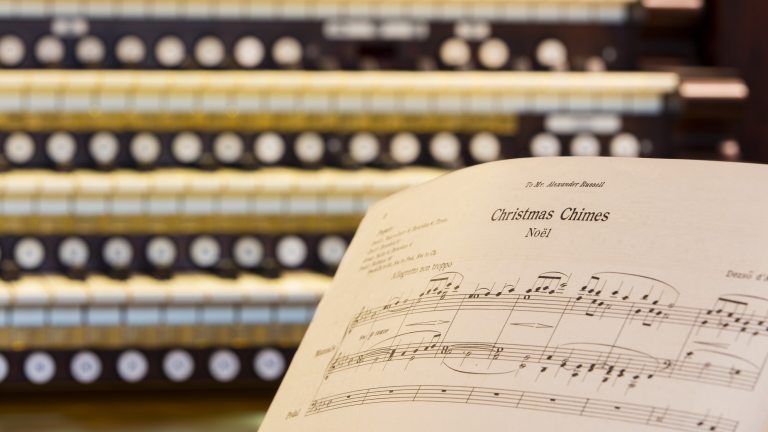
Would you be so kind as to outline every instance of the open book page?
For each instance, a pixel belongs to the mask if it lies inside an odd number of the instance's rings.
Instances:
[[[764,431],[768,425],[768,378],[764,367],[768,356],[768,201],[760,185],[768,184],[768,170],[763,166],[684,161],[565,158],[503,161],[459,171],[381,201],[366,216],[296,356],[263,425],[263,432],[292,431],[543,430],[636,431]]]

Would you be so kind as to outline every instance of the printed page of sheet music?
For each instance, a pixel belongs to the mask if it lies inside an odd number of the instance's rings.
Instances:
[[[684,161],[589,158],[557,158],[502,161],[458,171],[389,198],[373,206],[364,219],[265,419],[262,431],[410,431],[433,430],[703,431],[742,432],[768,430],[768,378],[764,367],[768,358],[768,196],[760,186],[768,184],[768,168],[756,165]]]

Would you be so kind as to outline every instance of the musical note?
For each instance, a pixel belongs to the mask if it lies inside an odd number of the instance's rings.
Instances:
[[[432,403],[477,404],[496,407],[556,413],[591,418],[596,418],[631,424],[651,425],[685,432],[708,431],[736,432],[738,425],[738,421],[720,416],[714,418],[708,414],[631,403],[526,391],[504,388],[438,385],[404,385],[368,388],[340,393],[313,400],[306,412],[306,416],[320,415],[325,412],[368,404],[389,403]]]
[[[324,381],[306,414],[311,415],[355,405],[388,402],[414,403],[437,402],[476,404],[551,412],[656,426],[681,431],[735,431],[738,423],[722,416],[681,411],[670,408],[628,404],[624,402],[500,389],[422,385],[416,381],[411,385],[369,389],[326,395],[322,390],[326,384],[338,391],[336,383],[355,382],[344,376],[364,372],[417,373],[439,369],[449,374],[508,376],[519,383],[558,380],[567,388],[591,385],[595,392],[609,392],[625,397],[636,388],[661,380],[683,381],[743,391],[754,390],[768,361],[768,300],[736,294],[720,295],[709,308],[684,305],[677,289],[659,279],[633,274],[610,272],[595,272],[576,285],[570,282],[578,278],[562,272],[550,271],[539,274],[528,283],[517,277],[514,283],[470,282],[459,272],[443,273],[429,279],[426,287],[414,294],[403,293],[385,304],[365,307],[349,321],[346,332],[327,367]],[[665,343],[652,343],[661,336]]]
[[[514,285],[492,283],[465,289],[464,276],[457,272],[443,273],[431,278],[417,297],[399,296],[388,304],[364,309],[351,320],[345,340],[365,340],[369,346],[361,346],[334,357],[328,371],[328,376],[362,365],[373,365],[383,362],[395,364],[405,359],[407,367],[415,362],[434,361],[453,371],[468,374],[506,374],[520,371],[528,365],[536,365],[537,378],[546,372],[578,379],[596,378],[599,385],[624,381],[630,389],[652,378],[689,381],[746,390],[754,388],[762,371],[762,364],[768,356],[768,344],[753,347],[754,358],[722,356],[731,346],[716,340],[706,340],[702,331],[711,331],[718,339],[724,334],[738,334],[753,331],[758,338],[768,335],[755,317],[768,312],[768,308],[747,307],[751,302],[763,304],[756,299],[746,299],[733,295],[718,298],[711,309],[689,307],[677,304],[680,295],[676,288],[658,279],[632,274],[605,272],[594,273],[576,290],[577,296],[567,294],[569,276],[561,272],[540,273],[524,292],[518,292],[519,277]],[[707,344],[709,352],[699,347],[690,347],[678,354],[660,347],[630,348],[634,338],[621,339],[626,332],[654,331],[667,326],[674,327],[666,333],[679,335],[678,346],[686,347],[692,343]],[[572,325],[578,320],[598,320],[604,338],[589,342],[570,339],[550,346],[551,341],[570,330],[561,328],[564,320]],[[453,334],[466,334],[462,317],[481,312],[487,321],[484,331],[487,341],[458,339]],[[423,339],[423,331],[394,331],[398,328],[433,329],[430,337]],[[518,321],[517,316],[539,316],[539,321]],[[539,343],[513,343],[520,336]],[[354,335],[361,326],[368,326],[364,337]],[[697,337],[694,342],[689,336],[693,329]]]
[[[584,374],[592,374],[606,381],[612,377],[622,378],[626,375],[636,375],[638,379],[664,378],[699,382],[742,389],[752,389],[758,377],[758,366],[745,364],[738,368],[714,364],[710,361],[690,361],[691,353],[685,361],[678,365],[673,360],[656,358],[648,354],[621,347],[586,344],[570,344],[554,347],[500,343],[490,344],[467,342],[427,342],[407,343],[343,355],[333,359],[330,373],[337,373],[352,367],[406,359],[410,361],[439,359],[443,364],[457,371],[481,374],[495,373],[499,370],[512,371],[518,367],[499,367],[492,369],[485,363],[476,364],[473,368],[465,365],[467,360],[490,360],[515,365],[531,363],[545,367],[556,366],[578,376]],[[381,355],[388,352],[387,358]]]
[[[750,321],[735,312],[730,312],[729,319],[733,321],[737,319],[743,324],[739,327],[724,324],[725,320],[696,320],[701,311],[719,315],[716,311],[676,305],[654,306],[627,301],[588,299],[582,297],[505,293],[499,295],[488,297],[476,294],[442,294],[438,299],[430,296],[401,301],[402,307],[394,309],[386,305],[366,310],[358,314],[350,325],[356,327],[378,319],[392,318],[426,312],[445,311],[455,312],[459,310],[485,310],[526,311],[553,314],[584,315],[601,318],[624,319],[632,315],[645,317],[639,322],[652,323],[662,322],[666,325],[695,326],[704,329],[716,329],[722,332],[754,332],[754,335],[767,336],[768,330],[764,321]]]

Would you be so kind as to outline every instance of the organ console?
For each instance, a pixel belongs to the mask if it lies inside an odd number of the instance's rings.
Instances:
[[[365,72],[210,72],[0,71],[0,90],[5,108],[0,123],[3,154],[7,168],[96,169],[178,167],[252,169],[261,166],[323,167],[359,168],[364,166],[390,168],[415,164],[452,168],[503,158],[559,155],[674,156],[688,151],[693,134],[697,145],[717,154],[719,144],[734,134],[729,108],[738,107],[749,94],[745,84],[736,78],[675,72],[592,73],[566,72]],[[692,126],[703,122],[712,125],[704,132]]]
[[[739,119],[752,90],[736,70],[713,67],[697,35],[707,31],[711,1],[617,0],[354,0],[255,0],[27,0],[0,3],[0,392],[111,391],[158,389],[276,388],[367,207],[380,198],[459,168],[508,158],[562,156],[677,157],[740,160]]]

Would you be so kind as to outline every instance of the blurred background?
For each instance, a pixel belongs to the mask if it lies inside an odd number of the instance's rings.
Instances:
[[[768,107],[768,33],[762,27],[768,18],[768,5],[759,1],[703,0],[0,0],[0,337],[0,431],[139,431],[256,430],[307,326],[367,206],[379,198],[454,169],[505,158],[560,156],[653,157],[768,162],[766,111]]]

